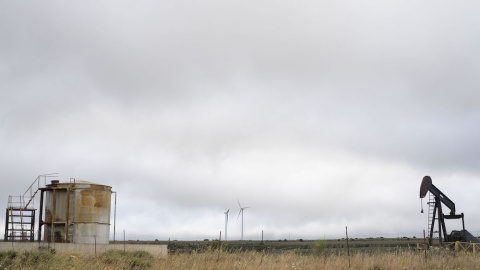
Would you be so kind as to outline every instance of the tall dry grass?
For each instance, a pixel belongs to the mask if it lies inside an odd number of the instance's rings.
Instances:
[[[374,253],[360,253],[352,254],[350,258],[345,254],[298,255],[293,252],[279,254],[265,254],[260,252],[224,253],[219,254],[211,253],[170,255],[167,259],[159,260],[157,266],[162,269],[456,269],[480,269],[480,257],[477,257],[472,254],[458,254],[447,252],[430,252],[426,261],[423,253],[415,251],[402,251],[393,253],[378,252]]]
[[[480,257],[472,254],[460,254],[443,251],[429,251],[428,258],[425,262],[424,252],[411,251],[360,253],[352,254],[350,258],[350,268],[349,265],[349,257],[345,254],[331,254],[327,252],[315,255],[301,255],[294,252],[288,252],[280,254],[271,254],[253,251],[243,252],[223,252],[213,251],[201,253],[181,254],[169,255],[165,258],[156,258],[145,252],[136,252],[109,251],[96,257],[88,255],[74,254],[50,254],[46,252],[0,253],[0,269],[456,269],[480,269]]]

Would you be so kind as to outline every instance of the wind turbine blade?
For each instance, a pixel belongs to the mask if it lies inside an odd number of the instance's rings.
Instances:
[[[251,208],[253,207],[244,207],[241,209]]]
[[[237,201],[239,205],[240,208],[242,208],[240,203],[238,199],[237,200]]]
[[[240,215],[243,210],[242,208],[239,212],[238,216],[237,217],[237,221]]]

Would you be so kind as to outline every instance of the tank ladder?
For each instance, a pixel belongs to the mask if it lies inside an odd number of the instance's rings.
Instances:
[[[429,193],[429,199],[427,205],[428,203],[428,229],[427,234],[430,235],[431,228],[432,224],[434,211],[435,203],[435,199],[434,195],[430,192]],[[438,218],[439,217],[434,218],[437,220]],[[435,235],[435,230],[434,233]]]
[[[9,195],[6,212],[4,241],[34,241],[35,232],[34,234],[35,216],[34,199],[42,185],[45,185],[47,177],[57,177],[57,173],[40,175],[39,175],[23,195],[15,196]]]

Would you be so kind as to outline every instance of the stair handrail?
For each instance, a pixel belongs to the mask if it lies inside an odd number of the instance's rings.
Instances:
[[[39,175],[35,180],[29,187],[23,195],[21,199],[21,208],[27,208],[28,206],[33,200],[36,194],[40,188],[41,186],[41,179],[43,179],[43,186],[45,186],[47,177],[55,177],[59,174],[57,173],[49,173],[47,174]],[[25,197],[29,196],[28,200],[29,201],[25,203]],[[27,194],[28,192],[29,194],[28,196]]]

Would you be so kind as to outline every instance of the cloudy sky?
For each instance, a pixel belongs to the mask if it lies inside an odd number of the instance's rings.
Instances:
[[[431,175],[434,184],[456,203],[458,211],[465,213],[467,230],[480,233],[480,181],[480,90],[480,3],[476,1],[197,1],[146,1],[1,1],[0,9],[0,209],[5,209],[8,196],[23,193],[39,174],[58,172],[62,182],[71,177],[112,186],[118,193],[117,218],[117,238],[123,229],[133,237],[192,239],[215,238],[224,228],[224,212],[230,208],[228,239],[240,239],[241,229],[237,199],[245,206],[244,233],[246,239],[259,239],[264,229],[266,239],[343,237],[347,225],[351,236],[413,234],[421,235],[427,224],[427,215],[420,212],[419,186],[424,175]],[[446,230],[459,229],[458,223],[451,221]]]

